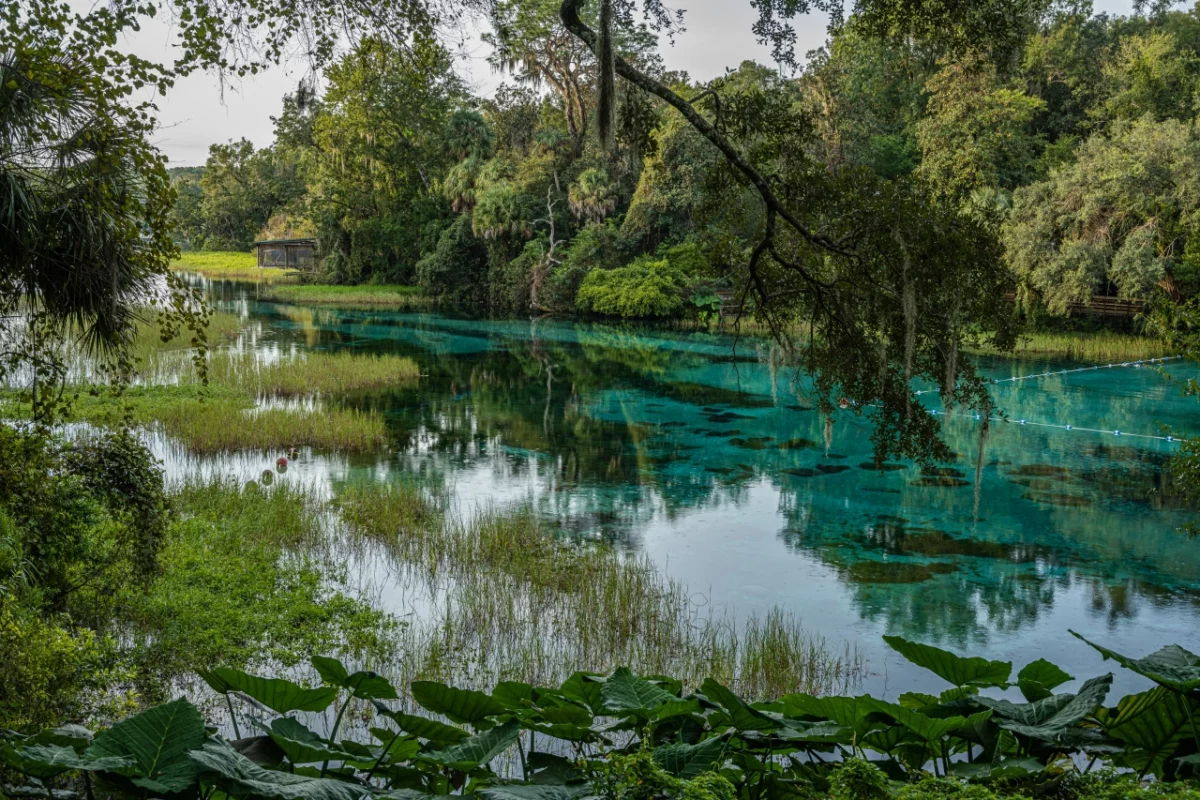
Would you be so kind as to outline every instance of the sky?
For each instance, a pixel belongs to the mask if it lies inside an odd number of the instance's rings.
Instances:
[[[308,74],[305,63],[287,64],[246,80],[222,82],[215,74],[199,73],[178,81],[168,95],[158,101],[161,125],[155,141],[174,166],[203,165],[210,143],[247,138],[257,147],[269,146],[274,136],[270,117],[280,112],[283,94],[293,92],[299,81]],[[770,51],[756,42],[750,29],[756,13],[747,0],[686,0],[685,32],[677,37],[673,46],[664,41],[660,47],[667,68],[687,71],[694,80],[708,80],[749,59],[771,64]],[[488,47],[479,40],[479,30],[466,34],[457,59],[459,73],[479,95],[488,95],[505,77],[496,74],[487,62]],[[126,42],[128,47],[143,57],[171,62],[171,28],[166,20],[153,20]],[[826,19],[818,14],[796,19],[798,55],[819,47],[826,38]],[[1096,13],[1129,14],[1133,0],[1094,0]]]

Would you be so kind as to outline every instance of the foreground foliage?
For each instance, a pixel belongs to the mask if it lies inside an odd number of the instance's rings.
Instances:
[[[198,671],[230,712],[224,728],[234,739],[210,734],[198,709],[184,698],[144,711],[94,735],[75,725],[25,737],[8,733],[0,758],[43,791],[72,779],[115,796],[207,797],[214,791],[243,800],[357,800],[372,796],[412,799],[430,795],[473,794],[491,800],[576,800],[584,797],[711,800],[813,796],[827,791],[832,798],[886,798],[897,783],[900,797],[992,797],[978,783],[1015,796],[1052,793],[1068,797],[1127,797],[1141,792],[1131,780],[1079,769],[1071,754],[1168,782],[1192,773],[1199,759],[1192,717],[1200,697],[1200,658],[1174,645],[1137,660],[1092,644],[1101,654],[1154,681],[1156,687],[1105,706],[1112,674],[1086,680],[1075,694],[1052,691],[1073,678],[1044,659],[1025,666],[1013,680],[1011,663],[970,658],[895,637],[884,637],[897,652],[952,684],[938,696],[907,692],[895,703],[873,698],[788,694],[770,702],[750,703],[711,678],[690,692],[678,681],[664,676],[639,677],[623,667],[608,675],[577,672],[556,688],[504,681],[487,694],[426,680],[411,683],[412,709],[384,677],[372,671],[353,671],[335,658],[311,659],[322,685],[314,689],[225,667]],[[980,690],[1018,687],[1025,703],[985,696]],[[352,707],[363,724],[349,736],[342,729]]]

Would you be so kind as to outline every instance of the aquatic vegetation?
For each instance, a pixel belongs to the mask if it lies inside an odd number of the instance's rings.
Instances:
[[[175,271],[199,273],[208,277],[215,278],[276,282],[295,281],[295,276],[284,269],[258,267],[256,254],[245,252],[218,251],[187,251],[180,254],[180,258],[170,264],[170,268]]]
[[[172,679],[198,663],[294,665],[313,652],[342,652],[358,658],[381,657],[397,622],[350,595],[342,576],[323,555],[330,543],[322,506],[304,490],[280,483],[267,492],[253,485],[243,487],[226,478],[203,482],[192,478],[173,487],[169,495],[177,517],[168,530],[159,557],[159,574],[146,591],[128,594],[123,603],[130,626],[132,659],[139,665],[143,684]]]
[[[258,395],[289,397],[332,394],[339,395],[401,385],[411,385],[419,379],[419,370],[413,359],[392,355],[376,355],[339,351],[335,352],[310,352],[298,357],[268,362],[261,361],[252,354],[222,353],[213,358],[210,368],[210,382],[235,386],[248,390]]]
[[[202,399],[184,399],[156,403],[146,409],[146,419],[159,423],[167,434],[182,441],[189,451],[199,454],[217,453],[244,450],[283,450],[292,447],[310,446],[322,449],[356,452],[376,450],[386,442],[387,432],[382,418],[378,413],[338,407],[324,408],[318,405],[255,407],[241,398],[207,397]]]
[[[274,286],[268,292],[267,299],[278,302],[315,305],[334,305],[345,308],[360,309],[397,309],[429,307],[437,304],[437,299],[426,294],[422,288],[417,286],[393,284],[337,285],[324,285],[306,284],[297,285]]]
[[[1013,350],[1002,354],[1011,357],[1044,356],[1089,362],[1121,361],[1162,357],[1174,352],[1167,342],[1154,337],[1105,331],[1087,332],[1076,331],[1067,333],[1033,332],[1022,334]],[[981,348],[974,351],[981,353],[1000,353],[993,349]]]
[[[727,800],[800,796],[836,800],[884,800],[893,796],[893,779],[903,799],[996,797],[986,787],[1015,797],[1052,792],[1058,798],[1139,797],[1141,779],[1153,775],[1164,790],[1144,796],[1195,797],[1182,780],[1195,774],[1196,739],[1189,722],[1200,682],[1200,657],[1173,645],[1138,660],[1092,644],[1104,657],[1154,681],[1157,687],[1106,706],[1113,674],[1086,679],[1075,693],[1054,691],[1075,678],[1044,658],[1025,665],[1013,680],[1013,664],[957,654],[890,635],[885,642],[904,658],[950,685],[939,694],[907,692],[894,702],[865,695],[819,697],[797,691],[754,703],[711,676],[693,690],[673,676],[640,676],[624,666],[605,674],[577,671],[550,686],[509,680],[483,692],[425,679],[398,687],[383,674],[318,655],[309,660],[320,685],[311,688],[284,678],[268,679],[231,667],[197,667],[197,673],[228,710],[217,735],[208,735],[204,714],[185,698],[150,708],[94,735],[75,726],[29,736],[11,733],[0,755],[9,768],[47,788],[99,780],[114,797],[146,797],[148,788],[167,786],[171,795],[202,796],[217,790],[232,800],[340,800],[448,795],[478,796],[484,799]],[[984,694],[1017,686],[1024,703]]]
[[[413,487],[382,487],[373,484],[347,489],[335,503],[351,534],[384,546],[400,566],[411,566],[410,580],[427,578],[450,582],[449,595],[436,604],[446,612],[406,630],[404,671],[410,676],[436,677],[513,676],[525,680],[561,679],[580,666],[601,671],[624,663],[646,672],[671,672],[694,684],[713,675],[753,696],[765,696],[776,686],[805,687],[818,693],[854,682],[863,666],[854,652],[829,649],[824,641],[805,632],[795,616],[776,609],[740,624],[697,607],[684,583],[665,577],[647,557],[624,555],[601,543],[567,540],[533,514],[484,511],[469,519],[437,514],[441,501]],[[481,663],[460,663],[453,659],[486,654]]]

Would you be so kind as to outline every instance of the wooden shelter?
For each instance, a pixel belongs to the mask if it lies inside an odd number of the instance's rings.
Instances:
[[[261,268],[276,268],[308,271],[314,268],[317,241],[314,237],[293,239],[261,240],[253,243],[257,259],[257,266]]]

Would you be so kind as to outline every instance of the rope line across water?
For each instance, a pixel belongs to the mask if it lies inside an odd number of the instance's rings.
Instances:
[[[1054,376],[1060,376],[1083,372],[1114,368],[1140,368],[1144,365],[1161,363],[1182,358],[1182,356],[1168,356],[1141,360],[1046,372],[1000,379],[991,379],[993,385]],[[1177,443],[1181,441],[1179,437],[1124,432],[1117,429],[1105,429],[1083,428],[1071,425],[1029,421],[1025,419],[1015,420],[992,416],[989,421],[1009,424],[1028,425],[1062,430],[1126,436]],[[929,409],[932,416],[972,418],[977,421],[982,421],[982,415],[977,413],[948,412]],[[913,392],[918,396],[926,394],[940,394],[940,389],[929,389]]]
[[[1157,358],[1076,368],[998,379],[991,379],[990,383],[995,385],[1032,379],[1056,376],[1113,368],[1141,368],[1143,365],[1161,363],[1182,358],[1182,356],[1170,356]],[[916,390],[915,395],[934,394],[940,393],[939,389]]]
[[[1015,420],[992,416],[987,419],[994,422],[1017,425],[1027,425],[1039,427],[1059,429],[1067,431],[1106,434],[1117,436],[1125,436],[1177,443],[1181,441],[1179,437],[1137,433],[1132,433],[1115,429],[1111,430],[1080,427],[1051,423],[1031,421],[1025,419]],[[929,413],[934,416],[953,417],[960,417],[980,421],[984,418],[979,413],[948,412],[935,409],[929,409]]]

